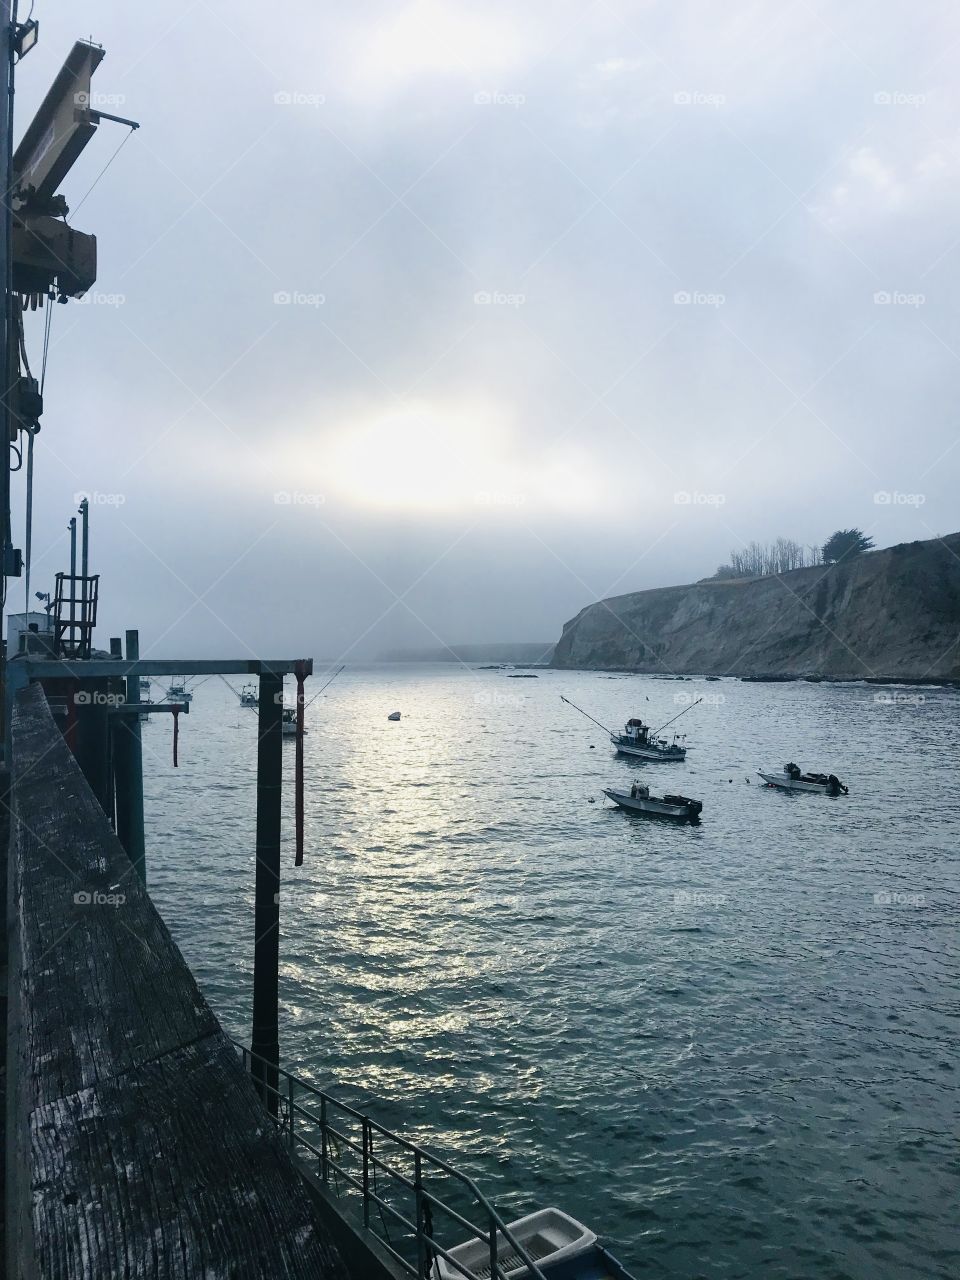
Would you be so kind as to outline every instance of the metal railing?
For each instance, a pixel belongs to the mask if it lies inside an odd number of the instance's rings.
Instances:
[[[241,1052],[244,1068],[255,1076],[255,1086],[292,1153],[317,1162],[317,1172],[325,1187],[332,1183],[337,1195],[358,1193],[361,1198],[363,1224],[406,1272],[423,1280],[437,1277],[436,1259],[443,1258],[455,1273],[470,1280],[507,1280],[508,1274],[545,1280],[544,1274],[473,1180],[433,1154],[303,1080],[271,1064],[239,1042],[232,1041]],[[436,1237],[433,1212],[445,1214],[465,1235],[488,1245],[481,1271],[467,1269]],[[442,1198],[434,1185],[444,1181],[451,1187],[459,1209]],[[399,1239],[391,1239],[388,1218],[399,1232]],[[469,1219],[470,1212],[480,1215],[482,1226]]]

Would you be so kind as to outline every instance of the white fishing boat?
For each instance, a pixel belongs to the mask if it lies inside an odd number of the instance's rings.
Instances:
[[[571,706],[607,733],[618,753],[625,756],[655,762],[684,762],[687,749],[676,732],[671,742],[659,736],[662,731],[701,702],[703,698],[698,698],[677,715],[654,731],[639,718],[632,718],[628,720],[622,733],[617,733],[609,729],[569,699],[561,695],[561,700]]]
[[[186,687],[184,681],[173,681],[167,690],[166,699],[171,702],[178,703],[188,703],[192,701],[193,694]]]
[[[686,747],[680,744],[679,738],[675,734],[672,742],[651,735],[650,727],[638,718],[631,718],[626,724],[622,733],[611,733],[610,738],[618,753],[623,755],[650,761],[668,762],[685,760]]]
[[[532,1274],[523,1254],[550,1280],[630,1280],[628,1273],[598,1242],[596,1234],[570,1216],[555,1208],[546,1208],[508,1224],[505,1231],[497,1236],[497,1274],[515,1280]],[[453,1265],[454,1261],[476,1280],[487,1280],[491,1275],[491,1253],[489,1241],[477,1239],[448,1249],[449,1258],[437,1257],[432,1272],[433,1280],[463,1280],[464,1271]]]
[[[834,774],[810,773],[803,773],[797,765],[791,762],[785,765],[780,773],[758,768],[757,773],[770,786],[792,792],[810,792],[835,796],[848,794],[848,789]]]
[[[258,705],[258,690],[256,685],[252,684],[247,684],[242,689],[240,695],[240,705],[243,707],[256,708]]]
[[[650,795],[649,787],[639,782],[633,782],[629,793],[604,788],[604,794],[623,809],[651,817],[664,818],[680,822],[699,823],[703,802],[679,795],[666,795],[661,798]]]

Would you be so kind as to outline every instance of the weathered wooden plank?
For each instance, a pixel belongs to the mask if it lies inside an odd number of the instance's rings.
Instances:
[[[35,1073],[35,1106],[98,1081],[216,1030],[216,1021],[50,716],[41,689],[35,685],[17,697],[13,739],[14,850],[18,873],[24,1061],[42,1065]]]
[[[11,860],[12,926],[10,968],[13,1089],[8,1138],[8,1272],[22,1280],[127,1277],[238,1278],[345,1278],[343,1263],[248,1078],[88,788],[50,715],[39,686],[18,692],[14,713]]]
[[[301,1193],[292,1204],[287,1193],[291,1166],[230,1045],[217,1035],[121,1076],[51,1102],[34,1112],[29,1123],[35,1155],[33,1209],[40,1275],[81,1275],[137,1277],[175,1276],[233,1277],[335,1275],[336,1255],[318,1227],[312,1203]]]

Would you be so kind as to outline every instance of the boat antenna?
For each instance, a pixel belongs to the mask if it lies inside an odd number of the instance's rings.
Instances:
[[[563,695],[559,695],[562,701],[573,707],[610,735],[612,731],[598,721],[592,716]]]
[[[696,701],[692,703],[677,715],[663,725],[658,729],[654,731],[655,735],[660,733],[667,727],[678,719],[684,714],[703,701],[703,697],[699,697]]]

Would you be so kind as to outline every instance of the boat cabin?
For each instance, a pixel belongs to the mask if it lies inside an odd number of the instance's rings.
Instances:
[[[639,744],[646,744],[648,740],[648,736],[651,728],[638,718],[630,718],[627,722],[625,728],[625,737]]]

